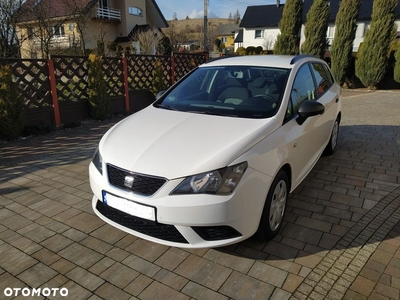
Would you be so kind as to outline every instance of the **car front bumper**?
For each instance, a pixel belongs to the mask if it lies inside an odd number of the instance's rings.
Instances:
[[[249,167],[246,171],[237,188],[231,195],[224,196],[204,194],[190,195],[170,195],[171,191],[184,179],[170,180],[157,192],[151,196],[143,196],[126,191],[109,184],[106,174],[101,175],[92,163],[89,165],[90,183],[93,192],[92,205],[94,212],[104,221],[121,230],[144,239],[166,245],[184,248],[201,248],[218,247],[236,243],[251,237],[258,227],[267,193],[272,182],[272,178]],[[110,206],[103,201],[105,193],[114,197],[120,201],[129,203],[139,207],[145,207],[154,211],[155,220],[139,217],[117,208]]]

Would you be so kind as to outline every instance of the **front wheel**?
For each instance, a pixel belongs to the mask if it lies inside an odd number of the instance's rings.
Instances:
[[[269,240],[276,236],[280,230],[282,226],[289,192],[289,181],[287,175],[285,171],[281,170],[278,173],[272,184],[268,193],[261,218],[260,222],[259,227],[256,233],[256,237],[261,240]]]
[[[335,121],[332,131],[331,136],[329,142],[324,151],[324,154],[328,155],[332,155],[335,151],[337,147],[339,136],[339,120],[338,117]]]

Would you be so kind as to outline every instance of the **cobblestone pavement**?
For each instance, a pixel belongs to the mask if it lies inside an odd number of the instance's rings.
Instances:
[[[400,94],[392,92],[347,92],[343,94],[343,117],[338,151],[332,157],[322,157],[307,178],[290,197],[283,231],[272,241],[263,244],[252,239],[225,248],[189,250],[167,247],[142,240],[111,227],[94,215],[91,206],[91,193],[88,181],[88,164],[101,136],[115,121],[93,123],[77,128],[59,131],[46,135],[0,145],[0,299],[28,299],[21,294],[33,290],[22,290],[15,296],[16,288],[50,288],[53,292],[46,299],[299,299],[400,299]],[[54,292],[58,288],[68,288],[68,296],[64,297]],[[45,299],[39,295],[33,299]]]

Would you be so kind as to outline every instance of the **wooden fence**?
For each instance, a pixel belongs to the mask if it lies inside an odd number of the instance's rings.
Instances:
[[[52,56],[50,60],[30,59],[0,59],[0,65],[10,65],[15,80],[18,84],[20,93],[24,100],[25,122],[27,126],[57,126],[80,121],[89,118],[88,89],[88,70],[87,65],[88,57],[66,56]],[[130,55],[121,58],[109,57],[103,58],[103,65],[104,77],[107,83],[107,95],[111,101],[110,114],[120,114],[134,112],[146,106],[154,100],[154,96],[151,92],[153,85],[153,71],[156,63],[161,63],[165,87],[170,86],[195,67],[207,61],[209,56],[205,53],[197,54],[173,53],[169,56],[153,55]]]

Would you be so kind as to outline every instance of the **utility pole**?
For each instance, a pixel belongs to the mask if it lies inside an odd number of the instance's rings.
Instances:
[[[206,52],[208,51],[208,47],[207,29],[207,25],[208,21],[207,17],[208,13],[207,12],[208,4],[208,0],[204,0],[204,47],[203,45],[205,53]]]

